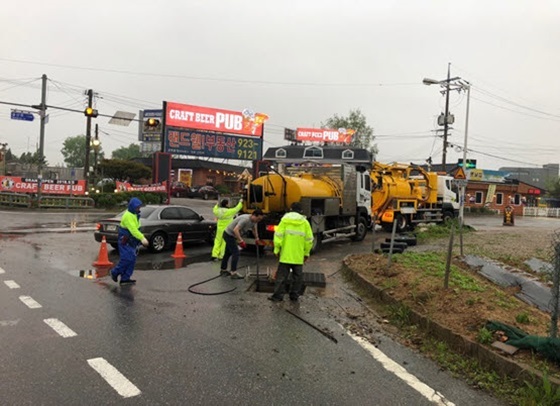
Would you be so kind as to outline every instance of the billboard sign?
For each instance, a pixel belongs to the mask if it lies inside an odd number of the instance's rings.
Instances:
[[[296,131],[292,129],[286,128],[284,130],[284,139],[288,141],[296,141]]]
[[[262,139],[254,137],[244,137],[220,133],[191,130],[179,128],[170,128],[166,126],[165,143],[165,151],[172,154],[201,156],[243,160],[254,160],[261,159],[262,143]]]
[[[139,136],[138,140],[144,142],[157,142],[161,143],[163,109],[157,109],[155,110],[146,110],[140,111]],[[151,118],[155,118],[159,121],[158,125],[153,127],[149,126],[147,121]]]
[[[167,193],[167,182],[163,182],[154,184],[146,185],[140,185],[132,184],[128,182],[124,182],[116,181],[116,192],[129,192],[133,191],[150,192],[154,192]]]
[[[66,195],[85,195],[86,190],[85,185],[85,180],[41,180],[41,194]],[[8,176],[0,176],[0,191],[14,193],[23,193],[36,194],[38,190],[38,180],[34,179]]]
[[[341,143],[348,144],[352,141],[352,137],[355,132],[355,130],[341,128],[337,130],[331,129],[298,128],[296,132],[296,140],[300,141],[328,143]]]
[[[246,109],[241,112],[197,106],[182,104],[171,102],[166,102],[165,122],[166,126],[180,128],[184,128],[250,136],[255,137],[262,137],[263,133],[263,124],[268,118],[267,114],[260,113],[256,113],[248,109]]]

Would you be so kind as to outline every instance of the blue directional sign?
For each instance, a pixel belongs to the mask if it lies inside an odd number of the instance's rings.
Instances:
[[[11,119],[17,120],[28,121],[33,121],[34,119],[34,115],[32,112],[26,111],[12,110],[11,113]]]

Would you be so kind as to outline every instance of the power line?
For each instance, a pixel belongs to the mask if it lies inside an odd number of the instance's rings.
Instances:
[[[35,65],[56,67],[60,68],[113,73],[134,75],[143,76],[157,77],[181,79],[224,82],[250,84],[267,85],[281,85],[304,86],[323,86],[344,87],[367,86],[379,87],[406,86],[419,86],[420,84],[416,82],[408,83],[343,83],[299,82],[264,81],[237,79],[192,76],[172,74],[160,74],[148,72],[139,72],[114,69],[85,67],[74,65],[67,65],[23,60],[4,58],[0,58],[1,61],[16,63],[29,64]]]

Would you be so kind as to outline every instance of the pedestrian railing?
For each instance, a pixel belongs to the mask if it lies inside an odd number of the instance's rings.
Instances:
[[[2,192],[0,195],[0,206],[17,207],[31,207],[31,196],[26,194],[14,193],[8,193]]]
[[[38,207],[43,208],[93,208],[95,204],[94,199],[87,197],[80,197],[58,196],[41,196],[38,201]]]
[[[525,216],[542,217],[554,217],[559,218],[560,216],[560,208],[553,208],[533,207],[524,207],[523,210],[523,215]]]

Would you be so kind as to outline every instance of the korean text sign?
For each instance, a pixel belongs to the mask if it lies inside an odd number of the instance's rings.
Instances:
[[[262,139],[254,137],[243,137],[219,133],[184,130],[177,128],[166,128],[165,145],[165,151],[172,154],[190,155],[245,160],[256,160],[261,159],[261,151]]]

